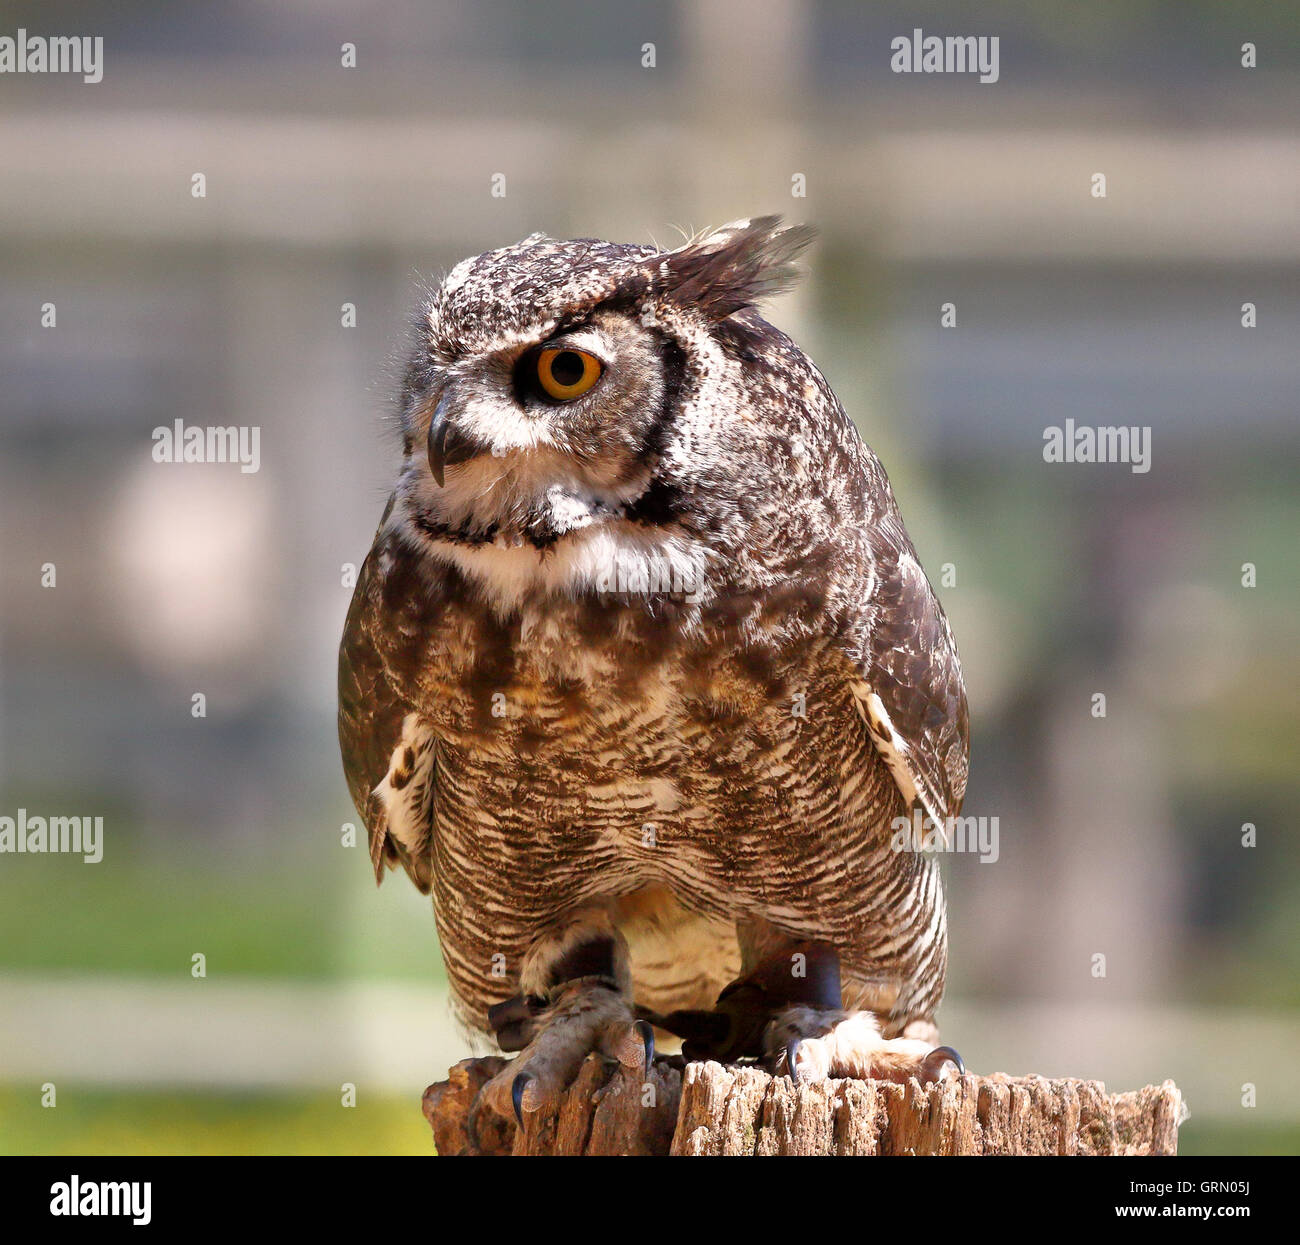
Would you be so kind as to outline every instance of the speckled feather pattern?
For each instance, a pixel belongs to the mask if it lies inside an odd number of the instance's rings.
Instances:
[[[425,306],[403,397],[406,448],[396,487],[353,596],[340,659],[340,736],[351,793],[370,830],[376,869],[399,864],[433,897],[442,951],[462,1015],[483,1029],[487,1007],[516,991],[525,953],[582,908],[653,885],[673,895],[700,963],[631,950],[637,999],[657,1008],[706,1005],[739,959],[735,929],[751,921],[836,947],[842,959],[847,1004],[877,1009],[887,1034],[932,1015],[942,993],[947,936],[938,867],[933,857],[890,850],[891,820],[907,811],[904,796],[855,700],[867,686],[886,709],[919,801],[932,815],[957,814],[965,790],[968,729],[962,677],[951,632],[905,533],[885,473],[808,357],[754,311],[754,301],[790,279],[790,259],[807,238],[767,219],[730,227],[671,253],[594,241],[558,242],[538,237],[457,265]],[[570,331],[598,332],[634,383],[623,406],[578,412],[539,449],[503,459],[487,486],[438,490],[422,454],[433,397],[453,384],[482,419],[508,420],[508,398],[492,396],[490,369],[538,343]],[[609,594],[589,578],[606,552],[665,548],[703,570],[698,593]],[[411,730],[433,750],[427,783],[405,806],[375,798]],[[564,491],[529,492],[538,456],[550,453],[572,477]]]

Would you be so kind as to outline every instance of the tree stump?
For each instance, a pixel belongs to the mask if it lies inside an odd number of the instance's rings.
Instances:
[[[497,1155],[1174,1155],[1182,1109],[1181,1095],[1173,1081],[1127,1093],[1109,1094],[1099,1081],[967,1075],[924,1087],[917,1083],[842,1080],[796,1083],[752,1066],[656,1060],[648,1079],[591,1055],[558,1106],[525,1115],[524,1127],[482,1114],[478,1154]],[[465,1122],[476,1093],[506,1062],[497,1057],[462,1061],[425,1092],[423,1105],[439,1155],[471,1153]]]

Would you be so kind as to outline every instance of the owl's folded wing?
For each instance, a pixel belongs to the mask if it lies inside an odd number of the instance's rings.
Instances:
[[[949,622],[899,524],[898,530],[873,534],[873,582],[870,597],[850,617],[844,649],[854,668],[853,699],[875,747],[888,766],[909,808],[916,805],[947,833],[947,817],[956,817],[961,810],[968,774],[969,718],[962,672]]]
[[[431,885],[431,831],[436,778],[436,740],[428,723],[398,699],[385,673],[372,631],[379,621],[376,553],[372,551],[362,568],[346,621],[339,657],[339,738],[349,792],[368,830],[370,855],[377,882],[382,882],[385,867],[402,866],[422,893],[428,893]]]

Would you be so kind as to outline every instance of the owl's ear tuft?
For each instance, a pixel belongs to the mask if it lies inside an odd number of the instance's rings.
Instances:
[[[815,228],[804,224],[783,227],[780,216],[770,215],[730,223],[691,240],[653,261],[658,268],[656,284],[677,303],[701,307],[711,318],[722,319],[785,290],[797,282],[800,272],[793,260],[815,238]]]

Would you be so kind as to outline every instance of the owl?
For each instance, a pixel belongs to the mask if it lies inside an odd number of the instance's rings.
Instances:
[[[950,626],[917,559],[883,469],[808,356],[757,313],[761,301],[791,283],[812,230],[765,217],[731,223],[671,249],[534,236],[457,264],[422,304],[402,388],[397,479],[354,592],[340,651],[339,732],[348,787],[366,826],[376,879],[399,867],[432,899],[441,951],[459,1019],[517,1057],[484,1087],[474,1111],[522,1116],[555,1101],[592,1051],[635,1069],[672,1038],[687,1059],[758,1060],[791,1077],[941,1078],[962,1072],[955,1050],[934,1045],[946,963],[946,913],[936,857],[911,830],[949,827],[961,808],[968,771],[968,717],[962,674]]]

